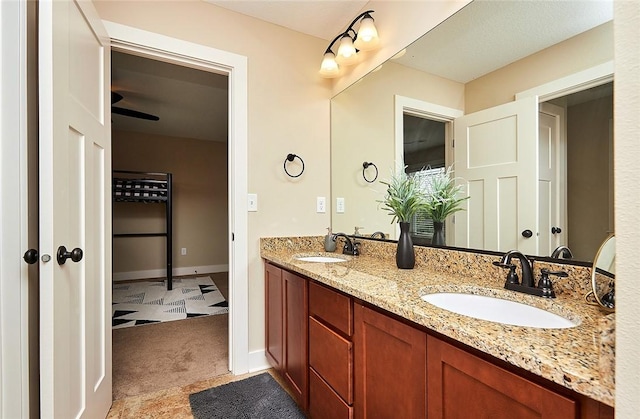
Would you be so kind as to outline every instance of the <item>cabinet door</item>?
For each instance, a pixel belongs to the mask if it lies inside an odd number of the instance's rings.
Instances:
[[[265,266],[265,337],[266,355],[269,363],[278,371],[282,372],[283,352],[283,299],[282,270],[275,266],[267,263]]]
[[[291,386],[300,406],[305,410],[307,409],[308,390],[308,359],[307,352],[308,324],[307,289],[307,280],[287,271],[282,271],[284,303],[284,376]]]
[[[426,334],[402,322],[358,304],[354,304],[354,318],[355,322],[354,333],[356,398],[354,403],[357,418],[426,418]]]
[[[428,408],[429,418],[463,419],[472,418],[503,419],[553,418],[572,419],[576,418],[576,403],[552,391],[501,368],[429,335],[428,340]]]

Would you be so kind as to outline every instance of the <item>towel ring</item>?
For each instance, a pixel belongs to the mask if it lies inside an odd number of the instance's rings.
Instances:
[[[363,170],[362,172],[364,180],[369,183],[374,183],[378,176],[378,169],[376,165],[372,162],[364,162],[363,165]],[[373,166],[375,170],[375,175],[373,179],[371,180],[368,179],[365,173],[365,170],[371,166]]]
[[[301,158],[301,157],[294,154],[289,153],[285,159],[283,165],[284,170],[287,175],[293,178],[296,178],[302,175],[303,172],[305,167],[304,162]],[[287,162],[293,162],[295,158],[299,159],[302,165],[302,169],[299,174],[295,175],[290,174],[287,169]]]

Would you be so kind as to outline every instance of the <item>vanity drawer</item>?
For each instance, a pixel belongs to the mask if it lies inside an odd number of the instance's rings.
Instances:
[[[343,399],[331,389],[331,387],[316,373],[313,368],[309,368],[309,384],[310,388],[309,409],[309,414],[312,419],[351,419],[353,416],[353,408],[345,403]]]
[[[339,395],[350,405],[353,401],[353,348],[352,343],[313,318],[309,316],[309,364],[333,389]]]
[[[310,315],[321,319],[333,327],[349,336],[353,335],[353,307],[351,298],[316,283],[310,281],[309,286],[309,313]]]

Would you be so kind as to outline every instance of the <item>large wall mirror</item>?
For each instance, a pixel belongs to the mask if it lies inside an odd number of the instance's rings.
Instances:
[[[426,167],[436,168],[452,165],[470,197],[467,210],[446,219],[446,246],[501,252],[516,248],[530,255],[549,256],[559,246],[568,246],[575,261],[592,261],[602,240],[613,232],[613,46],[612,3],[603,1],[547,2],[480,1],[475,0],[410,46],[331,100],[332,231],[368,235],[382,230],[390,240],[397,237],[396,227],[378,202],[384,197],[385,185],[379,182],[406,165],[409,172]],[[527,183],[510,181],[511,175],[493,171],[491,176],[470,169],[501,166],[503,160],[526,161],[531,169]],[[431,245],[429,225],[416,220],[413,229],[416,244]],[[499,136],[529,124],[529,137],[520,135],[517,145]],[[363,162],[374,162],[380,174],[372,184],[363,175]],[[522,107],[513,118],[500,116],[504,109],[511,113],[515,103]],[[493,129],[482,119],[487,117],[498,122]],[[560,252],[557,257],[568,257],[570,252]],[[474,141],[479,135],[492,140]],[[495,200],[492,210],[485,204]],[[530,124],[518,112],[525,112]]]

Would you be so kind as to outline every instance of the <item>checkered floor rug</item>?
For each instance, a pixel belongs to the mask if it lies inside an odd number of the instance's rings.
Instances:
[[[210,277],[198,277],[196,278],[173,279],[173,288],[170,292],[166,288],[166,283],[161,281],[151,282],[139,282],[119,284],[113,284],[112,324],[113,329],[146,324],[177,320],[201,316],[228,313],[228,304]]]

